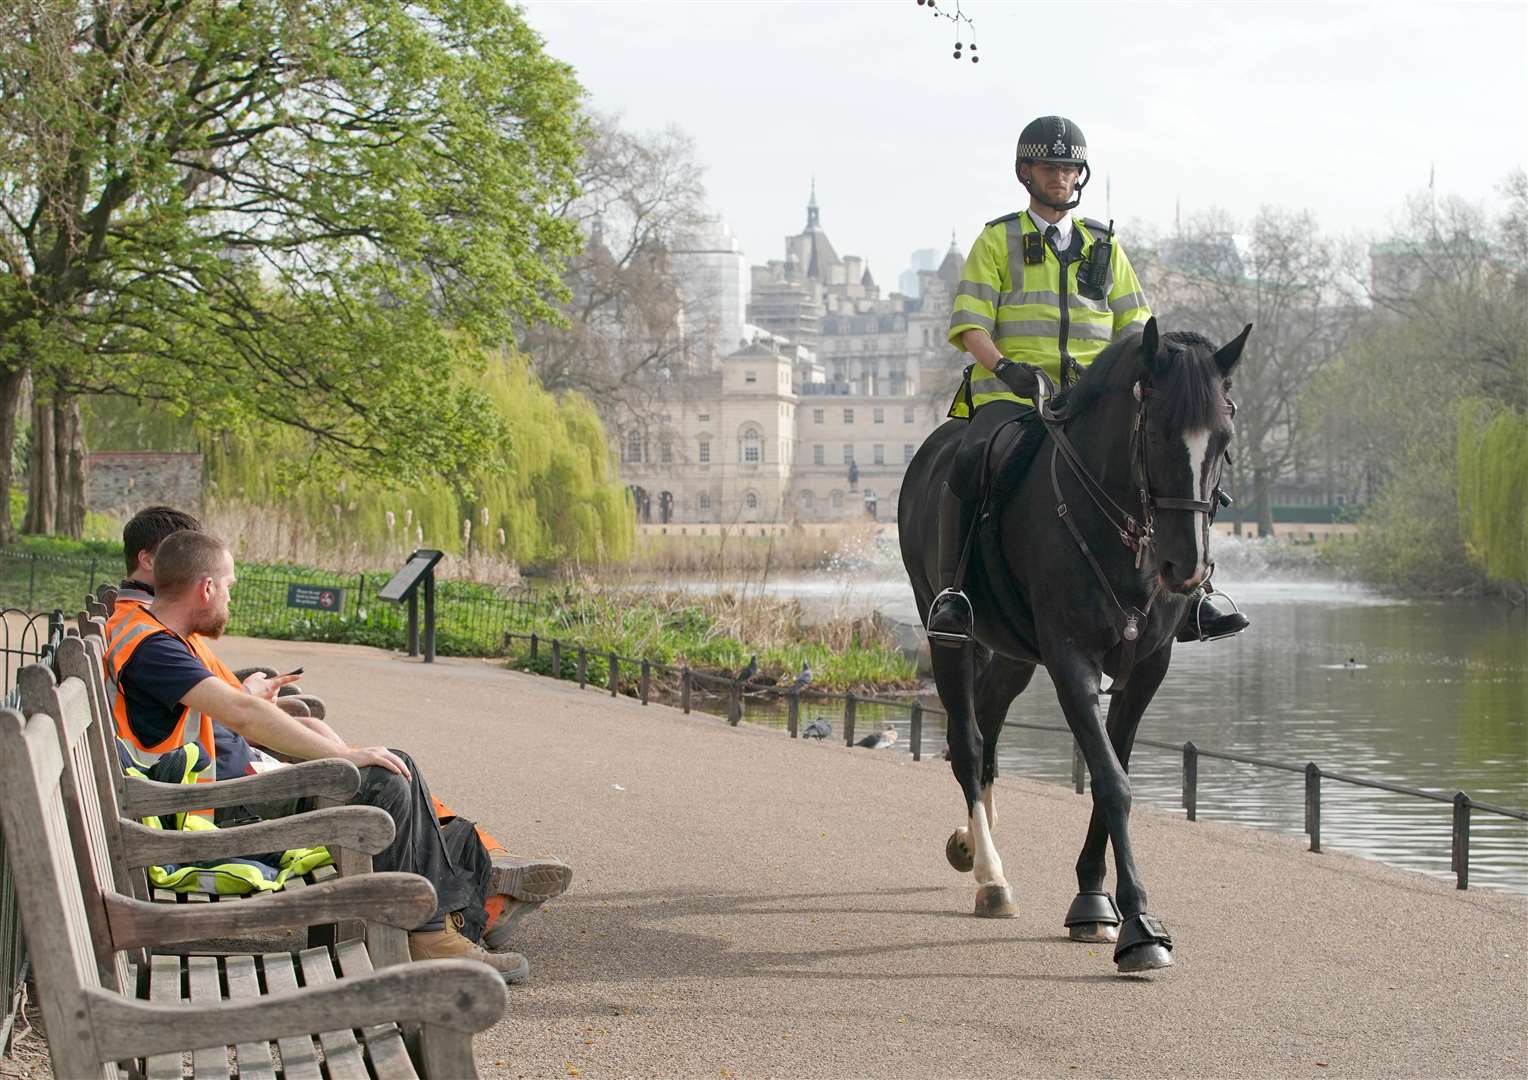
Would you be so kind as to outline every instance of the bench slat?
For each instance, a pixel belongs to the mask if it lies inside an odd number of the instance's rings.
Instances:
[[[253,1001],[262,996],[254,957],[246,955],[230,955],[225,962],[229,1000]],[[270,1044],[263,1042],[239,1044],[235,1049],[239,1080],[272,1080],[276,1077]]]
[[[150,958],[149,999],[153,1003],[174,1004],[182,1001],[180,957],[173,955],[155,955]],[[179,1051],[149,1057],[145,1063],[145,1073],[147,1080],[179,1080],[182,1076],[183,1055]]]
[[[377,1080],[417,1080],[417,1075],[397,1025],[389,1023],[361,1029]],[[372,972],[373,968],[370,956],[364,943],[358,940],[347,940],[335,946],[335,955],[342,975],[348,979]]]
[[[191,956],[186,959],[190,1000],[198,1004],[214,1004],[222,1001],[223,997],[217,959],[211,956]],[[230,1075],[228,1051],[226,1046],[193,1050],[193,1073],[196,1080],[227,1080]]]
[[[309,1035],[278,1039],[278,1047],[281,1058],[283,1075],[289,1080],[322,1080],[316,1047]],[[292,955],[285,953],[268,953],[262,958],[267,994],[273,994],[296,990],[298,986]]]
[[[360,1045],[351,1029],[339,1029],[320,1033],[319,1040],[324,1052],[327,1070],[331,1080],[371,1080]],[[337,979],[333,958],[326,948],[310,948],[300,951],[299,958],[306,986],[317,986],[336,983]]]

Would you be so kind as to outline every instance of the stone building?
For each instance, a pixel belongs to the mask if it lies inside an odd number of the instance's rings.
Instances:
[[[943,419],[964,359],[944,339],[963,259],[953,245],[937,269],[918,271],[919,296],[882,295],[870,269],[858,255],[840,255],[823,227],[814,188],[802,232],[785,238],[783,258],[752,267],[743,347],[696,367],[690,376],[665,388],[654,417],[615,433],[623,476],[632,490],[639,521],[652,523],[893,521],[903,472],[920,443]]]

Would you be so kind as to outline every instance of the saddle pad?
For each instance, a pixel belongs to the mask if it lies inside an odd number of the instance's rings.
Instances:
[[[990,445],[989,458],[990,477],[989,490],[990,508],[995,511],[1001,508],[1006,499],[1020,484],[1045,439],[1045,428],[1037,412],[1031,409],[1005,423],[994,435]]]

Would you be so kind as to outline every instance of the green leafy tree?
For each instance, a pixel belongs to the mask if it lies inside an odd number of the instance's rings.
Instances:
[[[576,245],[576,227],[555,210],[571,197],[580,136],[579,90],[567,66],[548,57],[518,10],[498,0],[251,0],[229,3],[21,0],[0,10],[0,384],[0,501],[9,495],[20,406],[31,384],[29,531],[79,532],[84,510],[78,393],[111,393],[152,401],[207,428],[246,433],[274,423],[302,433],[307,464],[408,479],[483,463],[506,445],[506,430],[479,383],[484,348],[509,340],[513,326],[555,316],[562,262]]]

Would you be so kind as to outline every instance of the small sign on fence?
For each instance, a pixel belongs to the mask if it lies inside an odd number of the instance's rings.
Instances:
[[[336,587],[304,584],[289,584],[287,592],[287,607],[332,612],[340,611],[343,600],[344,589]]]

